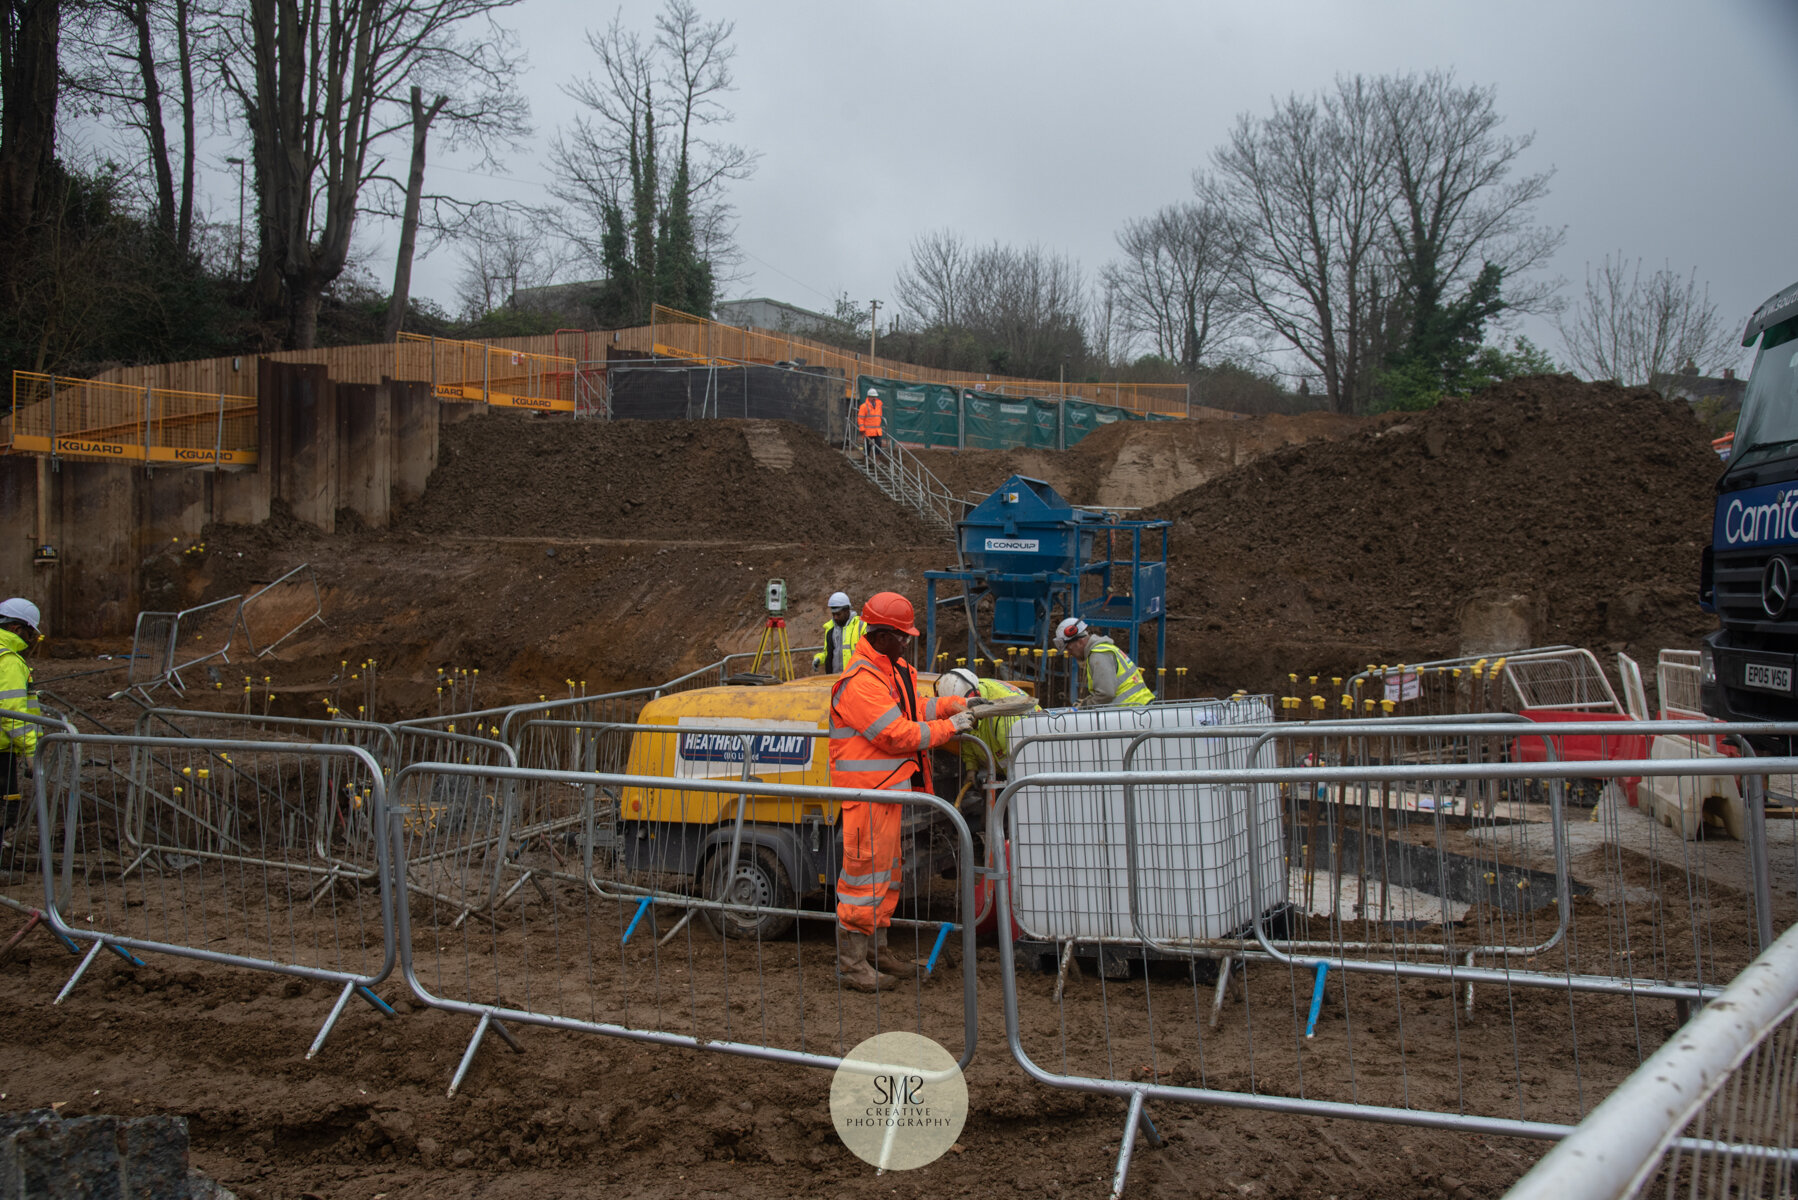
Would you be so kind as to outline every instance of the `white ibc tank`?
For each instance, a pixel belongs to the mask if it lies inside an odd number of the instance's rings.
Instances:
[[[1007,824],[1012,847],[1014,917],[1027,936],[1045,940],[1098,938],[1174,942],[1225,937],[1287,898],[1278,785],[1164,785],[1135,787],[1140,934],[1131,921],[1123,784],[1033,786],[1026,782],[1012,796]],[[1121,772],[1132,737],[1118,735],[1148,730],[1191,730],[1142,740],[1131,758],[1131,770],[1194,770],[1276,766],[1274,746],[1266,742],[1249,762],[1256,735],[1227,733],[1229,727],[1274,723],[1266,698],[1258,698],[1032,714],[1021,718],[1011,731],[1013,781],[1051,772]],[[1260,894],[1251,895],[1247,820],[1257,821]]]

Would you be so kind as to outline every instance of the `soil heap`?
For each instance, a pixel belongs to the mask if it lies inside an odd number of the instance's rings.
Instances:
[[[988,493],[1015,472],[1047,481],[1071,503],[1133,508],[1156,504],[1281,447],[1312,440],[1354,437],[1382,418],[1365,418],[1323,412],[1249,417],[1201,408],[1188,420],[1165,422],[1118,422],[1099,429],[1066,451],[1021,449],[1002,451],[922,451],[917,456],[953,491],[963,496]]]
[[[1534,623],[1535,643],[1564,642],[1652,661],[1662,647],[1692,647],[1714,623],[1695,604],[1700,555],[1708,537],[1717,461],[1688,406],[1650,392],[1544,375],[1512,381],[1345,439],[1280,449],[1141,514],[1175,521],[1170,546],[1171,663],[1186,663],[1211,684],[1276,689],[1287,671],[1336,671],[1367,662],[1415,662],[1461,652],[1461,616],[1471,600],[1517,602]]]
[[[886,503],[836,449],[800,426],[780,421],[552,421],[498,414],[465,420],[442,429],[438,462],[423,497],[395,522],[398,530],[441,535],[544,538],[739,539],[746,543],[865,541],[869,538],[867,498]],[[880,540],[887,546],[937,545],[942,539],[902,507],[880,512]]]
[[[1524,613],[1533,643],[1566,642],[1652,661],[1661,647],[1692,647],[1712,624],[1693,596],[1718,465],[1688,408],[1648,392],[1545,376],[1510,383],[1424,413],[1358,418],[1331,415],[1110,425],[1070,452],[932,454],[953,487],[987,491],[1016,469],[1045,476],[1075,502],[1152,506],[1131,515],[1171,519],[1168,665],[1189,667],[1185,692],[1280,691],[1287,672],[1338,674],[1370,662],[1417,662],[1461,653],[1468,608],[1489,599]],[[241,591],[310,562],[324,591],[324,618],[282,647],[276,681],[316,705],[319,682],[368,656],[378,659],[405,716],[433,706],[439,667],[482,667],[483,699],[513,702],[585,681],[591,690],[648,685],[756,644],[762,631],[761,587],[772,576],[788,581],[792,644],[815,641],[829,592],[893,589],[923,600],[922,571],[953,562],[952,544],[882,495],[813,432],[776,422],[562,422],[503,415],[473,418],[444,428],[439,465],[423,497],[384,531],[323,534],[281,515],[260,528],[209,528],[203,553],[166,555],[145,565],[165,609]]]

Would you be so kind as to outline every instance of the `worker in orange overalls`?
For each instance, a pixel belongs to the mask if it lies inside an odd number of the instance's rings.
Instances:
[[[878,454],[882,447],[883,431],[883,411],[882,402],[877,389],[870,388],[858,410],[857,417],[858,428],[863,437],[864,454]]]
[[[928,752],[969,729],[972,723],[963,698],[919,698],[916,670],[903,655],[916,633],[913,604],[895,592],[880,592],[868,599],[860,615],[867,628],[841,678],[832,688],[830,757],[832,786],[897,792],[931,791]],[[893,971],[911,971],[917,964],[897,956],[885,940],[897,902],[901,877],[900,835],[904,804],[856,801],[842,804],[843,858],[837,884],[838,976],[847,987],[869,992],[897,983]]]

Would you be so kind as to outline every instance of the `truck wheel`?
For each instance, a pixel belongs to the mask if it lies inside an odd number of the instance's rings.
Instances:
[[[728,847],[722,847],[707,859],[703,872],[703,893],[706,898],[759,907],[790,909],[795,906],[795,893],[785,870],[772,850],[762,846],[741,846],[734,878],[725,880],[729,857]],[[738,938],[767,940],[782,936],[794,927],[794,918],[784,913],[758,913],[706,908],[701,915],[714,931]]]

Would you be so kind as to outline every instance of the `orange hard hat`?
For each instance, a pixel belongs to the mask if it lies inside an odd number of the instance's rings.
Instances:
[[[887,591],[874,594],[865,604],[861,614],[863,620],[868,626],[893,628],[908,635],[917,636],[919,632],[914,623],[915,611],[911,602],[896,592]]]

